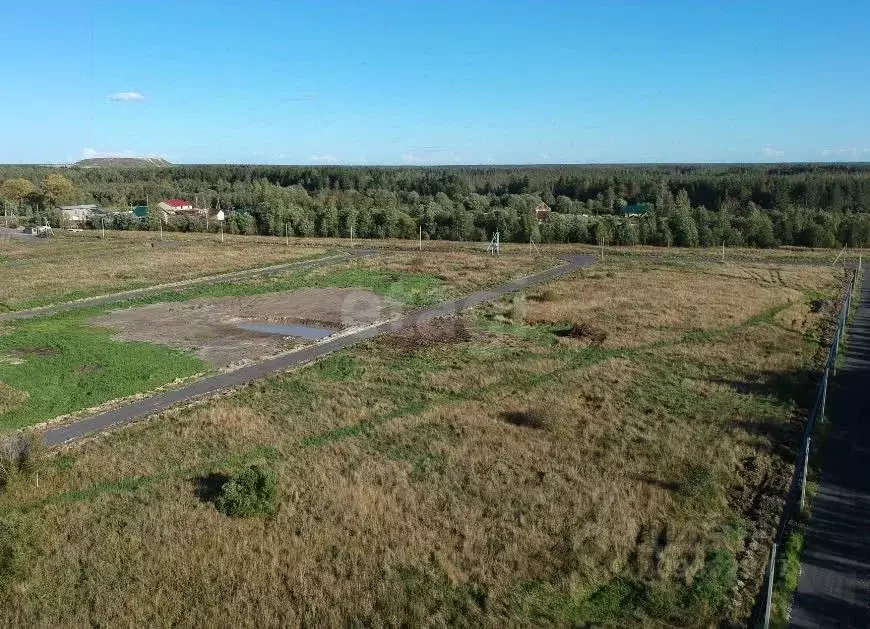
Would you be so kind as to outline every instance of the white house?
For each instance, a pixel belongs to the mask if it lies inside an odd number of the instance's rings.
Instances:
[[[59,208],[62,214],[64,220],[77,223],[85,222],[93,213],[98,211],[98,206],[91,204],[86,205],[78,205],[62,206]]]

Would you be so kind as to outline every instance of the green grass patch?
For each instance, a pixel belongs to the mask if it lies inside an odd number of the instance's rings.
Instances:
[[[801,564],[800,560],[804,545],[804,526],[800,523],[795,523],[789,532],[781,549],[778,553],[771,611],[771,626],[775,628],[786,628],[789,624],[790,606],[799,582]]]
[[[534,625],[582,627],[591,626],[707,626],[712,619],[720,618],[737,580],[737,562],[732,552],[724,548],[716,548],[708,552],[703,566],[690,584],[667,581],[648,582],[630,575],[618,575],[590,592],[577,590],[567,584],[534,581],[519,583],[511,596],[517,615]]]
[[[345,353],[338,353],[324,359],[317,364],[314,370],[319,376],[325,379],[335,381],[345,381],[356,377],[362,374],[363,369],[359,361],[352,358]]]
[[[544,345],[554,345],[557,341],[556,332],[562,331],[566,326],[562,325],[536,325],[520,324],[486,318],[481,317],[474,322],[474,329],[492,334],[507,335]]]
[[[175,291],[168,291],[115,304],[102,310],[114,309],[163,302],[180,302],[198,298],[252,296],[277,292],[287,292],[304,288],[362,288],[412,307],[420,307],[433,304],[443,299],[445,295],[443,281],[432,275],[416,273],[392,273],[371,269],[338,269],[325,273],[316,269],[305,272],[291,271],[284,274],[235,282],[222,282],[197,286]]]
[[[197,358],[173,349],[148,343],[112,341],[109,331],[88,327],[78,314],[20,321],[10,324],[11,332],[0,336],[0,355],[8,357],[7,361],[0,364],[0,381],[29,394],[29,398],[23,404],[0,415],[0,429],[14,429],[33,424],[111,400],[151,390],[168,383],[206,370],[205,364]]]

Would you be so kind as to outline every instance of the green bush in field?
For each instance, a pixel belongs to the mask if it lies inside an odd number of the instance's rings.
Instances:
[[[261,466],[253,465],[228,479],[221,488],[215,503],[216,508],[225,515],[236,517],[246,517],[275,514],[277,506],[277,479],[274,471]]]

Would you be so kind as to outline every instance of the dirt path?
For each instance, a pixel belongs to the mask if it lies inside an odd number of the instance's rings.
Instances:
[[[870,377],[870,283],[864,282],[856,315],[848,333],[848,347],[843,364],[835,377],[836,396],[833,402],[831,431],[825,449],[820,486],[812,504],[801,563],[801,575],[793,606],[791,626],[802,629],[835,627],[870,628],[870,389],[867,385]]]
[[[392,321],[371,326],[282,356],[233,371],[212,376],[175,390],[159,393],[113,410],[49,429],[42,435],[46,445],[53,446],[95,434],[103,431],[167,409],[173,406],[185,403],[243,385],[273,373],[299,366],[339,350],[392,331],[409,328],[437,317],[452,316],[461,310],[495,300],[503,296],[562,276],[594,262],[594,257],[587,255],[572,255],[567,263],[529,276],[511,281],[489,290],[479,291],[465,297],[408,313]]]
[[[281,273],[294,269],[301,269],[315,267],[368,256],[375,255],[374,251],[359,249],[310,260],[292,262],[208,276],[103,295],[46,306],[0,314],[0,322],[10,321],[56,314],[83,307],[109,304],[171,291],[178,291],[194,286],[213,284],[224,282],[249,279],[255,277]]]

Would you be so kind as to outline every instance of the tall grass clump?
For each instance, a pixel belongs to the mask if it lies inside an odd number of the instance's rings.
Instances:
[[[221,488],[215,502],[216,508],[223,514],[233,517],[247,517],[273,515],[277,508],[278,498],[276,473],[272,470],[259,465],[254,465],[230,477]]]
[[[10,513],[8,514],[0,514],[0,592],[19,582],[25,578],[31,565],[31,556],[33,548],[32,530],[28,523],[19,515]]]

